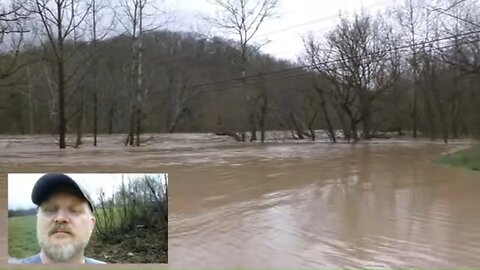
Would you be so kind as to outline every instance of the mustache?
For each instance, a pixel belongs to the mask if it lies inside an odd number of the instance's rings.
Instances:
[[[62,232],[67,233],[73,235],[73,233],[71,229],[64,225],[56,225],[49,231],[49,235],[52,235],[58,232]]]

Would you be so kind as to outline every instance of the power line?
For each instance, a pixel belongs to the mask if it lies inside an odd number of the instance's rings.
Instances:
[[[452,14],[448,13],[443,10],[439,9],[441,8],[436,8],[432,9],[430,5],[428,9],[430,9],[432,11],[438,12],[440,13],[456,19],[473,25],[480,28],[480,24],[475,23],[471,21],[461,18]]]
[[[288,73],[294,71],[298,71],[313,67],[313,65],[304,65],[295,67],[257,74],[241,77],[237,77],[223,80],[200,84],[194,85],[189,88],[202,88],[206,87],[219,85],[227,83],[243,83],[249,79],[261,78],[265,79],[266,76],[283,74]],[[438,42],[456,38],[480,33],[480,30],[465,33],[452,35],[445,37],[419,42],[413,44],[409,44],[395,47],[375,52],[365,54],[354,57],[349,57],[345,58],[351,60],[359,58],[360,59],[372,56],[376,54],[388,53],[394,51],[407,49],[423,45],[432,44]],[[323,64],[322,65],[344,61],[344,59],[333,59],[319,64]]]
[[[209,90],[204,90],[204,92],[219,92],[228,90],[239,89],[248,86],[252,86],[250,85],[246,85],[242,83],[242,84],[231,85],[227,87],[208,89]],[[267,81],[282,80],[300,77],[305,76],[311,76],[312,74],[313,73],[304,72],[296,74],[293,74],[289,76],[280,77],[274,78],[276,77],[265,79]],[[473,43],[478,42],[480,42],[480,39],[474,39],[476,40],[471,40],[463,43],[446,45],[435,48],[438,49],[444,49],[454,47],[460,45],[464,45]],[[317,64],[317,66],[320,65],[327,64],[331,61],[327,61]],[[385,59],[383,60],[392,60],[393,58],[394,57]],[[329,70],[332,71],[335,69],[325,69],[327,71]],[[413,52],[409,52],[409,54],[413,54]],[[310,65],[308,66],[312,67],[315,65]]]
[[[338,13],[334,15],[328,16],[313,20],[290,26],[265,33],[258,33],[260,34],[256,36],[256,38],[269,35],[283,32],[297,28],[325,21],[331,20],[339,17]],[[363,7],[364,8],[369,8],[386,5],[385,4],[385,2],[380,2],[382,3],[377,3]]]
[[[290,30],[304,26],[305,26],[318,23],[319,22],[331,20],[337,18],[338,18],[338,13],[337,15],[333,15],[328,17],[325,17],[310,21],[305,22],[300,24],[294,25],[280,29],[275,30],[270,32],[264,33],[262,33],[256,36],[257,38],[260,37],[278,33],[281,33]]]
[[[458,0],[458,1],[449,6],[448,8],[444,9],[445,12],[448,11],[453,8],[461,4],[462,3],[468,1],[466,0]]]
[[[292,74],[288,76],[276,77],[266,79],[266,81],[270,81],[269,82],[273,81],[284,80],[301,77],[304,76],[309,76],[313,75],[311,73],[303,72],[304,73]],[[202,91],[205,92],[220,92],[228,90],[239,89],[248,86],[252,86],[250,85],[241,84],[237,84],[235,85],[227,87],[217,88],[215,88]]]

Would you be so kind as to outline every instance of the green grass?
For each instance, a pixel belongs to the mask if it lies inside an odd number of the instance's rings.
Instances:
[[[8,231],[9,250],[9,254],[11,257],[22,258],[31,256],[39,252],[40,249],[37,243],[36,234],[36,218],[35,214],[30,216],[26,216],[16,217],[9,218]]]
[[[436,162],[453,166],[460,167],[476,171],[480,171],[480,144],[469,149],[464,150],[451,154],[442,157],[436,160]]]

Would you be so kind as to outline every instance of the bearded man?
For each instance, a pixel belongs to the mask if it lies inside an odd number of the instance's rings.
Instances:
[[[88,244],[96,222],[96,220],[93,214],[94,208],[88,195],[73,179],[64,174],[47,174],[39,178],[32,191],[32,202],[38,206],[37,215],[37,237],[38,243],[41,249],[40,253],[31,257],[22,259],[19,263],[30,264],[55,263],[88,264],[104,264],[106,263],[94,259],[85,257],[84,252]]]

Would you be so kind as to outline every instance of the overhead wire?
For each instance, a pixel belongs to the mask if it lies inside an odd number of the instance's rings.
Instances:
[[[294,25],[283,28],[278,29],[265,33],[258,33],[257,37],[256,38],[265,36],[278,33],[282,33],[286,31],[290,30],[309,25],[314,24],[325,21],[331,20],[337,18],[339,18],[339,14],[334,14],[336,15],[332,15],[324,17],[323,17],[309,21]],[[364,8],[371,8],[379,6],[382,6],[386,4],[385,2],[379,2],[381,3],[377,3],[363,7]]]
[[[245,87],[254,85],[254,83],[248,85],[244,84],[231,85],[231,86],[219,88],[214,88],[204,91],[207,92],[219,92],[236,89],[240,89]],[[296,74],[292,74],[289,76],[280,77],[274,78],[276,77],[265,79],[263,80],[268,81],[273,81],[284,80],[305,76],[312,76],[313,73],[309,72],[304,72]],[[461,45],[464,45],[477,42],[480,42],[480,39],[474,39],[476,40],[472,40],[465,42],[454,44],[446,45],[437,47],[436,49],[445,49]],[[324,71],[330,71],[335,69],[324,69]],[[385,59],[383,60],[392,60],[393,58],[394,57]],[[322,62],[324,63],[320,63],[317,65],[327,64],[326,62]],[[409,52],[408,55],[413,54],[412,52]]]
[[[193,85],[188,88],[194,89],[198,89],[226,84],[230,83],[234,85],[225,86],[225,88],[236,88],[245,86],[245,82],[248,81],[252,84],[252,80],[259,79],[263,81],[269,79],[268,76],[286,75],[291,72],[296,71],[307,71],[306,69],[314,67],[312,65],[303,65],[269,72],[258,73],[256,74],[216,81],[194,85]],[[355,57],[346,57],[343,59],[335,59],[322,62],[316,65],[324,65],[338,62],[346,60],[363,59],[379,54],[408,49],[419,46],[423,46],[434,43],[467,36],[480,33],[480,29],[476,31],[472,31],[465,33],[457,34],[448,36],[415,43],[411,44],[407,44],[383,50],[360,55]],[[455,45],[448,45],[444,47],[461,45],[460,43]],[[201,91],[210,91],[212,90],[205,89]],[[236,84],[240,84],[239,85],[235,87]]]

